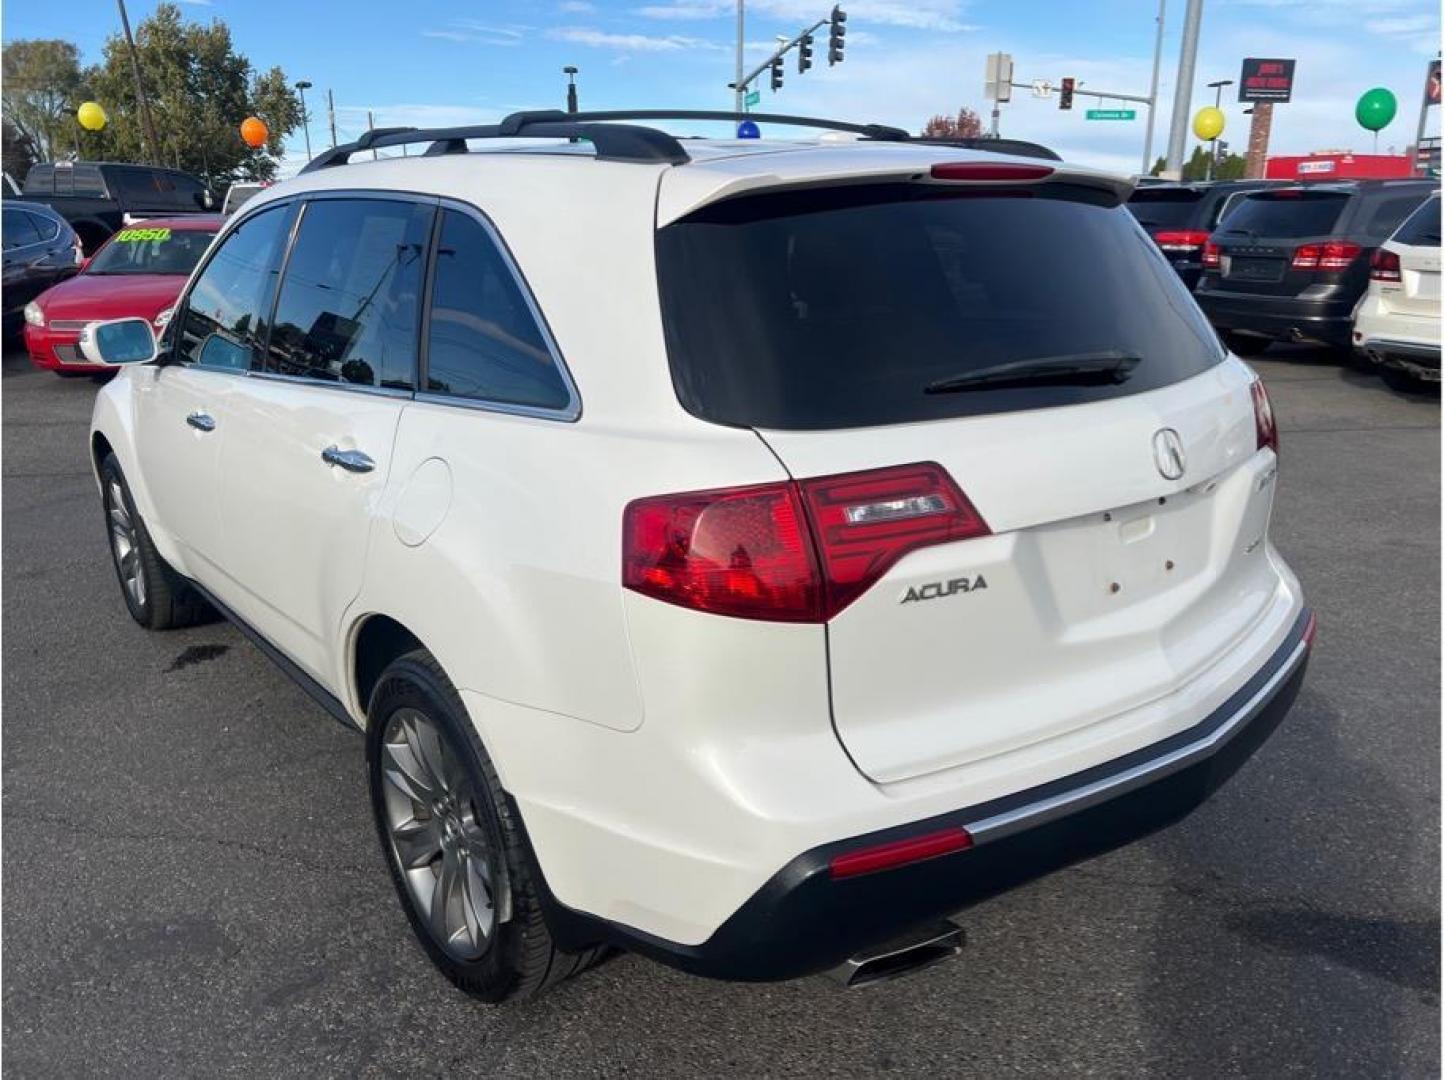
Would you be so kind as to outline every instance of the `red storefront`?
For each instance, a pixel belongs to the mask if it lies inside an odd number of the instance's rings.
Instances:
[[[1413,160],[1407,155],[1390,155],[1356,154],[1344,152],[1323,152],[1315,154],[1298,156],[1276,156],[1266,159],[1265,178],[1307,181],[1315,180],[1408,178],[1413,174]]]

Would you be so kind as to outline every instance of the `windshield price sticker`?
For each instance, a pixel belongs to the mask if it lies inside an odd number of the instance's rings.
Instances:
[[[118,243],[133,242],[148,242],[152,241],[163,242],[171,238],[171,228],[126,228],[115,234],[114,241]]]

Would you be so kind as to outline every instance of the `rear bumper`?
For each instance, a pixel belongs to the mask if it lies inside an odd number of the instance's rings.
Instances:
[[[1337,346],[1349,346],[1351,337],[1353,300],[1302,300],[1297,298],[1235,293],[1202,289],[1195,292],[1195,298],[1212,324],[1219,330],[1248,332],[1280,340],[1309,340]]]
[[[1306,609],[1265,664],[1221,706],[1194,727],[1117,759],[1025,791],[916,822],[819,846],[799,855],[780,869],[704,942],[683,945],[565,907],[550,894],[536,865],[551,930],[562,947],[576,949],[602,942],[626,948],[696,975],[745,981],[780,980],[824,971],[862,950],[1044,874],[1111,849],[1182,818],[1222,784],[1256,751],[1284,718],[1302,683],[1311,645],[1312,616]],[[831,877],[830,861],[840,854],[960,827],[974,840],[972,848],[883,871],[838,879]]]

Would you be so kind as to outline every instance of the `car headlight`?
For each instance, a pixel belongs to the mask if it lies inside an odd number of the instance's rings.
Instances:
[[[45,326],[45,319],[44,312],[36,302],[32,301],[26,304],[23,310],[24,318],[25,322],[30,325],[42,328]]]

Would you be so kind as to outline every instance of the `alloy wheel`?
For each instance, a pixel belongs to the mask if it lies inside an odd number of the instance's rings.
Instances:
[[[124,588],[137,609],[143,609],[146,602],[146,594],[144,577],[140,563],[135,523],[129,511],[119,482],[111,477],[106,486],[106,506],[113,556]]]

